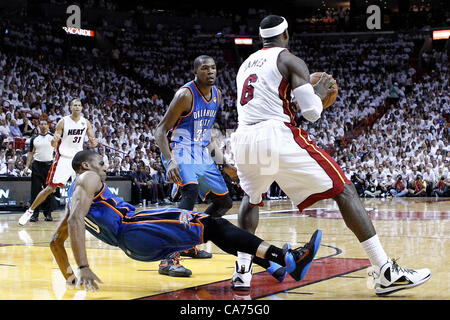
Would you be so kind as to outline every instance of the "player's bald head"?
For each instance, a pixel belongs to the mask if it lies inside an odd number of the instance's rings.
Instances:
[[[201,55],[197,57],[196,57],[194,61],[194,70],[196,70],[204,63],[209,59],[212,60],[213,63],[215,63],[214,59],[210,56],[206,55]]]

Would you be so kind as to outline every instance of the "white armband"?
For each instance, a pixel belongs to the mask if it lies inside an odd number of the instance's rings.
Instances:
[[[311,84],[307,83],[294,89],[293,93],[296,100],[299,105],[302,115],[307,121],[314,122],[318,120],[323,110],[323,107],[321,99],[315,93],[313,88]]]

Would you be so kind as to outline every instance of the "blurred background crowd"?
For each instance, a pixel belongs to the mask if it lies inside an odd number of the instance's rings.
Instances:
[[[39,132],[38,120],[47,118],[52,132],[58,120],[69,113],[68,102],[76,96],[82,100],[84,117],[92,122],[99,145],[97,150],[102,155],[110,176],[131,177],[135,188],[145,190],[141,198],[134,198],[135,204],[146,198],[149,203],[163,204],[170,201],[171,182],[167,178],[154,137],[154,130],[166,111],[175,91],[185,83],[193,79],[193,58],[206,53],[215,59],[218,71],[216,86],[223,92],[223,104],[217,114],[216,126],[223,136],[221,143],[226,159],[233,161],[226,134],[237,127],[235,75],[240,64],[250,53],[258,49],[257,24],[270,10],[249,8],[245,14],[219,10],[193,10],[183,15],[182,10],[150,9],[139,3],[129,9],[124,2],[102,1],[78,1],[83,12],[91,12],[89,21],[80,27],[97,31],[95,39],[67,35],[62,28],[66,15],[59,13],[67,6],[66,2],[53,0],[43,4],[32,1],[19,1],[22,5],[10,9],[11,15],[3,15],[0,23],[0,175],[23,177],[30,139]],[[324,0],[317,11],[313,9],[302,18],[290,18],[290,51],[305,60],[311,73],[324,70],[338,81],[339,93],[335,104],[324,111],[320,120],[309,124],[297,113],[296,121],[318,145],[333,156],[356,186],[361,197],[449,196],[449,131],[450,109],[448,40],[438,43],[430,39],[430,27],[449,25],[449,18],[443,9],[434,15],[437,1],[427,1],[423,6],[412,4],[401,21],[402,13],[392,16],[386,32],[353,34],[351,24],[362,15],[357,9],[323,7]],[[236,47],[230,34],[256,37],[252,47]],[[224,175],[234,200],[240,200],[243,192]],[[270,199],[286,198],[275,183],[265,196]],[[109,12],[96,17],[96,12]]]

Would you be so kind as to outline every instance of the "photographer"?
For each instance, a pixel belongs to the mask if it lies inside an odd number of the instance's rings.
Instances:
[[[351,176],[351,180],[355,187],[360,197],[363,197],[364,195],[365,186],[365,182],[363,178],[361,176],[361,170],[359,169],[352,175]]]
[[[421,197],[426,196],[426,193],[427,183],[423,180],[421,175],[419,173],[416,178],[411,185],[413,189],[409,189],[409,195],[412,196],[417,197]]]
[[[381,190],[378,189],[378,182],[376,178],[371,174],[370,173],[366,175],[365,186],[365,190],[364,192],[365,196],[369,196],[374,198],[379,196],[381,194]]]
[[[445,179],[444,175],[443,177],[442,175],[441,177],[433,191],[433,194],[437,197],[442,197],[449,196],[450,179]]]
[[[387,197],[392,195],[390,191],[394,189],[395,189],[395,180],[392,179],[392,175],[391,174],[387,174],[386,178],[384,180],[380,185],[381,190],[382,192],[382,196],[384,193],[384,197]]]
[[[405,182],[403,179],[401,174],[399,174],[394,184],[394,188],[390,190],[390,192],[393,196],[398,197],[402,197],[407,195],[409,191]]]

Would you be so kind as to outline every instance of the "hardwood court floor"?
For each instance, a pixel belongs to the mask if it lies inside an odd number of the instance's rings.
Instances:
[[[47,245],[62,213],[54,213],[55,221],[30,223],[23,227],[18,226],[17,221],[21,214],[0,214],[0,288],[2,300],[76,300],[80,299],[99,300],[122,300],[137,299],[160,300],[193,300],[274,299],[279,300],[332,299],[359,300],[364,299],[415,300],[448,300],[450,296],[449,288],[450,236],[450,198],[407,198],[403,199],[362,199],[374,223],[378,234],[389,256],[398,259],[400,266],[411,268],[429,267],[432,272],[431,280],[419,287],[395,293],[386,298],[378,298],[370,288],[369,262],[356,238],[345,225],[334,202],[329,200],[321,201],[301,214],[289,200],[267,201],[261,211],[257,235],[280,247],[287,241],[298,247],[308,240],[315,229],[320,228],[323,232],[322,244],[307,276],[299,283],[288,276],[283,283],[279,283],[256,265],[253,272],[252,289],[249,293],[239,294],[230,289],[230,281],[233,271],[235,258],[226,254],[210,242],[199,247],[213,253],[213,259],[199,260],[186,258],[181,262],[194,273],[190,278],[176,278],[159,275],[157,271],[159,262],[144,263],[132,260],[118,249],[104,244],[87,233],[88,258],[93,270],[104,283],[100,285],[100,292],[91,292],[67,287]],[[236,202],[225,218],[236,224],[239,203]],[[76,266],[67,240],[66,244],[72,266]],[[206,205],[199,205],[196,210],[203,210]]]

